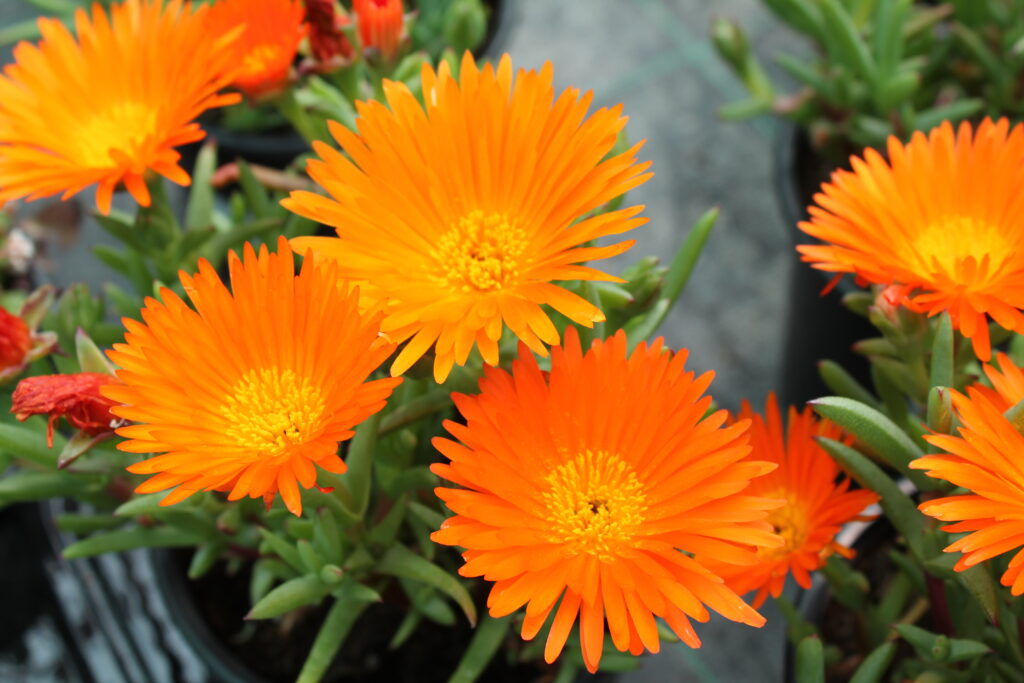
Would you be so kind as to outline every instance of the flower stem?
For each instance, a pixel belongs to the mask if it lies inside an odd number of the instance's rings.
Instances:
[[[925,577],[927,589],[936,631],[949,637],[953,637],[953,626],[948,604],[944,581],[926,572]]]

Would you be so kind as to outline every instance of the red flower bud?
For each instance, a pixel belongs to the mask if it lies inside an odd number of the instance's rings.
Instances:
[[[306,21],[308,26],[310,47],[315,61],[319,64],[328,64],[338,56],[346,60],[351,58],[353,50],[347,38],[340,28],[348,23],[347,17],[339,17],[336,13],[334,0],[306,0]]]
[[[23,364],[32,344],[30,331],[23,319],[12,314],[0,306],[0,371]]]
[[[12,412],[20,422],[35,414],[48,414],[47,440],[48,446],[52,447],[54,424],[62,415],[74,427],[91,435],[95,435],[112,430],[120,420],[109,411],[117,403],[100,395],[99,388],[106,384],[119,382],[115,376],[102,373],[86,372],[82,373],[35,376],[26,378],[19,382],[12,396]]]
[[[361,40],[364,48],[371,47],[378,49],[386,61],[392,59],[397,52],[404,26],[404,13],[402,0],[353,0],[353,10],[356,15]]]

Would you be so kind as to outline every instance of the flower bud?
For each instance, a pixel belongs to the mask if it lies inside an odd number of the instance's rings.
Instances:
[[[11,411],[20,422],[33,415],[46,413],[49,417],[47,428],[47,444],[52,448],[54,425],[62,415],[73,427],[91,435],[112,431],[121,421],[109,411],[117,403],[99,394],[102,385],[119,382],[115,376],[103,373],[86,372],[82,373],[35,376],[23,379],[13,392]]]
[[[360,39],[364,48],[374,48],[378,50],[385,61],[390,61],[396,56],[402,37],[404,26],[404,13],[402,0],[353,0],[353,10],[356,15]]]

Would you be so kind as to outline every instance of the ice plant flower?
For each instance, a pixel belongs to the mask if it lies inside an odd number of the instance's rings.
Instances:
[[[404,12],[402,0],[353,0],[352,8],[355,15],[361,42],[364,48],[376,48],[387,62],[397,54],[404,27]]]
[[[910,468],[925,470],[927,475],[967,489],[968,493],[940,498],[924,502],[918,507],[922,512],[944,522],[953,522],[941,528],[950,533],[970,532],[945,548],[946,552],[963,552],[953,569],[963,571],[988,559],[1012,551],[1016,551],[1001,579],[1002,585],[1010,587],[1014,596],[1024,593],[1024,467],[1019,456],[1024,450],[1024,437],[1004,414],[1002,406],[993,402],[990,396],[971,387],[966,395],[951,390],[952,403],[961,423],[957,435],[939,434],[924,435],[925,440],[945,453],[927,455],[911,462]]]
[[[112,412],[137,424],[121,427],[117,433],[127,439],[118,448],[131,453],[164,453],[127,467],[133,473],[153,475],[136,489],[141,494],[173,489],[161,502],[167,506],[201,490],[229,491],[229,500],[259,496],[269,503],[279,491],[289,511],[301,515],[302,505],[298,485],[308,489],[317,483],[317,467],[339,474],[347,468],[337,453],[338,443],[353,436],[353,427],[381,409],[399,379],[366,380],[395,347],[379,335],[380,313],[359,311],[358,291],[338,282],[335,266],[308,256],[296,277],[292,251],[282,237],[275,255],[246,245],[244,258],[229,254],[231,292],[206,260],[200,262],[198,275],[180,274],[195,311],[169,289],[161,290],[162,303],[150,298],[142,311],[143,323],[125,318],[126,340],[107,353],[124,384],[103,387],[104,395],[120,403]]]
[[[60,194],[65,199],[96,183],[98,207],[103,214],[109,213],[113,191],[122,183],[140,205],[149,206],[150,196],[144,178],[150,170],[184,186],[191,182],[188,173],[179,166],[180,154],[173,148],[202,138],[204,133],[193,120],[204,110],[234,102],[238,96],[216,94],[231,78],[230,36],[213,39],[203,30],[207,7],[194,8],[180,0],[127,0],[110,8],[109,17],[99,2],[93,5],[91,16],[80,8],[75,14],[76,39],[58,19],[38,19],[43,39],[36,45],[22,42],[14,50],[15,63],[6,67],[0,78],[0,202],[21,198],[33,199]]]
[[[239,65],[231,85],[252,99],[274,93],[287,86],[299,45],[305,34],[305,10],[300,0],[219,0],[210,9],[207,31],[213,36],[226,36],[236,32],[237,27],[244,27],[240,37],[232,43],[233,61]]]
[[[578,616],[583,657],[591,673],[599,667],[606,625],[616,649],[637,654],[660,649],[654,617],[661,617],[692,648],[701,644],[688,619],[708,620],[708,607],[735,621],[758,626],[765,621],[716,575],[690,555],[709,555],[729,564],[753,565],[757,549],[781,543],[761,520],[780,503],[749,493],[750,482],[775,466],[748,458],[747,421],[727,425],[724,409],[706,417],[712,398],[703,395],[714,375],[685,372],[686,351],[668,353],[660,340],[629,353],[623,331],[583,353],[576,330],[568,328],[563,347],[553,347],[550,373],[543,372],[524,345],[510,372],[488,367],[478,395],[452,395],[466,424],[445,423],[455,440],[436,438],[434,444],[451,462],[432,466],[432,471],[460,488],[437,488],[436,493],[454,513],[432,537],[438,543],[464,547],[461,575],[494,581],[487,603],[491,616],[502,617],[526,605],[522,636],[532,640],[554,610],[544,654],[549,663],[557,658]]]
[[[115,427],[123,422],[110,411],[115,402],[99,393],[102,386],[118,382],[117,378],[109,374],[92,372],[27,377],[19,382],[13,393],[11,411],[19,421],[24,421],[34,414],[48,414],[47,433],[47,444],[52,448],[55,423],[63,416],[72,427],[90,435],[112,434]]]
[[[1018,199],[1024,192],[1024,125],[986,119],[973,132],[970,123],[963,123],[956,132],[948,121],[926,135],[917,132],[906,146],[893,137],[888,142],[888,162],[877,150],[865,150],[863,158],[851,158],[852,171],[837,170],[809,209],[811,219],[798,227],[824,244],[798,246],[802,259],[825,271],[855,274],[858,281],[900,286],[903,304],[913,311],[934,315],[948,310],[955,328],[971,340],[977,357],[986,362],[991,354],[988,324],[990,318],[1006,329],[1024,333],[1024,205]]]
[[[360,135],[334,124],[331,131],[348,156],[327,145],[314,143],[320,159],[309,162],[309,174],[331,197],[298,191],[282,203],[290,210],[334,227],[339,237],[302,237],[294,241],[299,252],[309,249],[338,262],[342,275],[359,283],[365,295],[385,305],[384,331],[397,342],[409,341],[392,364],[392,374],[401,374],[433,346],[435,379],[443,382],[454,364],[464,364],[475,343],[486,363],[498,363],[498,344],[505,325],[537,354],[546,355],[546,344],[557,344],[560,336],[542,305],[546,304],[580,325],[591,326],[605,317],[595,305],[551,282],[561,280],[622,280],[578,264],[623,253],[633,241],[600,246],[583,246],[601,237],[620,234],[646,222],[640,205],[585,218],[586,214],[648,179],[647,163],[636,163],[638,146],[606,159],[626,121],[617,106],[586,116],[591,97],[569,89],[555,100],[550,64],[538,72],[520,71],[514,83],[510,58],[480,69],[466,52],[457,82],[444,62],[436,73],[427,65],[421,72],[426,109],[404,83],[384,82],[388,106],[375,102],[358,103]]]
[[[1024,399],[1024,370],[1016,365],[1008,355],[1002,352],[997,352],[995,364],[985,364],[983,368],[985,376],[993,386],[989,387],[977,382],[973,387],[977,392],[985,396],[991,403],[1004,412],[1013,407]]]
[[[785,505],[770,512],[767,520],[786,543],[780,547],[763,547],[758,550],[758,563],[752,566],[731,567],[712,561],[712,567],[721,568],[729,586],[741,594],[756,590],[753,606],[758,608],[770,593],[774,598],[780,595],[787,576],[791,574],[801,587],[811,588],[810,573],[820,568],[833,552],[851,558],[852,551],[836,542],[835,537],[843,525],[859,517],[866,507],[877,501],[878,496],[870,490],[849,490],[850,481],[841,475],[838,466],[814,438],[819,437],[842,440],[841,429],[829,421],[817,419],[809,406],[800,411],[790,406],[785,427],[774,393],[767,398],[764,416],[755,413],[745,401],[737,419],[750,420],[751,458],[778,464],[777,469],[753,481],[747,493],[768,498],[785,500]]]

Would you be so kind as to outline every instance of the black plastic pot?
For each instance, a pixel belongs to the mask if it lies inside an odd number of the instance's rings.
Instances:
[[[856,289],[848,275],[828,294],[820,295],[832,275],[815,269],[793,257],[789,286],[789,304],[781,396],[784,404],[797,405],[830,392],[818,376],[817,365],[822,359],[836,361],[865,385],[870,387],[868,362],[852,351],[852,344],[878,334],[866,319],[851,312],[841,304],[843,294]],[[806,207],[813,202],[813,195],[828,178],[830,168],[814,152],[804,131],[790,124],[778,127],[774,149],[775,190],[779,208],[787,228],[787,236],[794,248],[798,244],[812,242],[796,225],[808,217]]]

